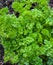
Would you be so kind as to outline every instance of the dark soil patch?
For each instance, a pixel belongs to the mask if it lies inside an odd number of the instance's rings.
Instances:
[[[3,64],[4,65],[19,65],[17,64],[11,64],[9,61]]]
[[[0,0],[0,9],[4,7],[8,7],[10,15],[11,14],[13,13],[13,10],[11,6],[13,1],[15,0]]]
[[[49,4],[52,8],[53,6],[53,0],[50,0]]]
[[[0,43],[0,65],[2,65],[4,60],[4,49],[2,45]]]

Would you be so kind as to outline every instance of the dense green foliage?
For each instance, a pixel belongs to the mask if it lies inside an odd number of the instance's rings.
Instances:
[[[47,0],[15,0],[15,2],[13,2],[12,7],[13,8],[15,12],[19,12],[19,14],[20,12],[19,17],[17,17],[13,14],[8,14],[8,9],[7,7],[0,10],[0,35],[1,41],[4,47],[5,51],[4,61],[6,62],[9,61],[13,63],[11,64],[16,63],[18,63],[18,65],[25,65],[23,64],[28,65],[44,65],[42,64],[47,65],[45,64],[49,65],[53,65],[53,9],[50,8],[48,4],[49,1]],[[34,7],[35,8],[31,9],[33,3],[37,3],[36,7],[35,5]]]

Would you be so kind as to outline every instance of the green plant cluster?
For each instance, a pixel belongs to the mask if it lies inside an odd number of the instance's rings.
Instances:
[[[2,43],[2,44],[4,47],[5,53],[4,58],[4,62],[10,61],[13,65],[13,63],[18,63],[18,65],[47,65],[45,64],[49,65],[53,65],[53,9],[49,7],[48,3],[50,2],[47,0],[15,0],[12,5],[12,9],[13,8],[15,12],[19,12],[19,16],[17,18],[14,13],[12,14],[8,14],[8,9],[7,7],[5,8],[0,9],[0,36]],[[31,8],[33,3],[37,3],[36,7],[35,5],[34,8]]]

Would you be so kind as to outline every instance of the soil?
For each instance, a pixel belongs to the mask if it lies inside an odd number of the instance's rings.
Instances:
[[[2,65],[4,60],[4,49],[2,45],[0,43],[0,65]]]
[[[50,5],[52,8],[53,6],[53,0],[50,0],[49,6]]]
[[[19,15],[19,13],[14,11],[12,7],[12,2],[15,0],[0,0],[0,9],[6,7],[7,6],[9,10],[9,14],[13,14],[13,12],[16,16],[17,18]],[[4,49],[1,43],[0,45],[0,65],[12,65],[9,61],[5,63],[3,63],[4,59]],[[52,8],[53,6],[53,0],[50,0],[49,4]],[[38,3],[34,4],[33,3],[31,9],[33,9],[35,5],[38,5],[36,4]],[[16,65],[18,64],[13,64]]]

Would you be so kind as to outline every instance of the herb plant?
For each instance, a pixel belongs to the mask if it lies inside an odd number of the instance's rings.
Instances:
[[[12,4],[12,9],[13,7],[14,11],[19,13],[19,15],[17,18],[14,13],[12,14],[8,14],[8,9],[7,7],[5,8],[0,9],[0,36],[2,44],[4,47],[5,53],[4,58],[4,62],[10,61],[12,64],[17,63],[19,64],[17,65],[47,65],[45,64],[49,65],[53,65],[53,9],[49,7],[48,2],[49,4],[49,0],[15,0]],[[32,4],[36,4],[33,8]]]

